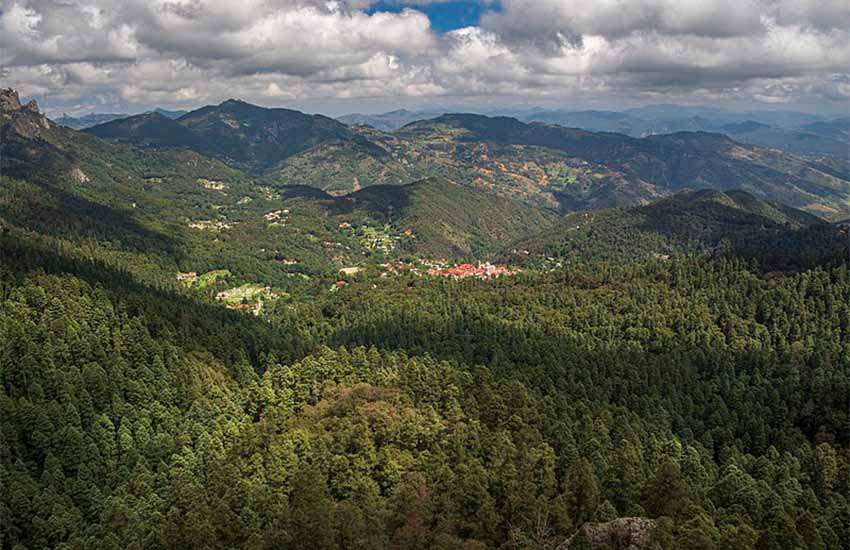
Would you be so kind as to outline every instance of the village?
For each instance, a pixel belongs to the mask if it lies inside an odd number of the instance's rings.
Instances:
[[[206,231],[216,232],[227,229],[230,229],[239,222],[229,222],[214,220],[200,220],[198,221],[189,223],[188,227],[195,229]]]
[[[433,261],[429,262],[426,261],[422,264],[429,267],[425,272],[427,276],[448,278],[455,279],[461,279],[472,278],[484,280],[498,278],[504,276],[512,276],[519,272],[519,269],[510,269],[503,265],[495,265],[488,262],[480,263],[476,265],[465,263],[457,265],[451,265],[444,261]]]
[[[400,261],[381,263],[383,270],[380,277],[385,277],[407,271],[416,275],[460,280],[472,278],[482,280],[488,280],[506,276],[513,276],[521,271],[517,268],[510,268],[504,265],[498,265],[487,262],[480,263],[476,265],[468,263],[455,264],[444,259],[432,260],[420,259],[416,264]]]

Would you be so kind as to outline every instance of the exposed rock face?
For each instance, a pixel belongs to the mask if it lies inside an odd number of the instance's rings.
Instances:
[[[604,523],[587,523],[582,526],[579,531],[558,547],[558,550],[568,550],[579,547],[581,543],[592,547],[606,545],[610,547],[627,550],[644,550],[649,548],[652,541],[652,533],[657,523],[653,519],[637,518],[620,518]]]
[[[86,183],[90,181],[90,178],[78,167],[71,170],[69,175],[72,179],[78,183]]]
[[[22,107],[20,102],[18,93],[10,88],[8,89],[0,89],[0,113],[6,113],[20,110]]]
[[[4,135],[10,132],[26,138],[40,137],[41,131],[50,129],[50,122],[40,111],[36,101],[32,100],[24,106],[20,102],[18,93],[12,89],[1,89],[0,94],[0,124],[3,128]]]

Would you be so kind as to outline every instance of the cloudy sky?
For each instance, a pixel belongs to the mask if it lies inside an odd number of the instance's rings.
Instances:
[[[846,0],[297,0],[0,0],[0,85],[16,87],[24,97],[36,97],[49,112],[136,112],[155,106],[190,108],[234,97],[269,106],[287,106],[331,114],[434,106],[612,108],[663,102],[715,105],[736,108],[785,108],[847,112],[850,98],[850,3]]]

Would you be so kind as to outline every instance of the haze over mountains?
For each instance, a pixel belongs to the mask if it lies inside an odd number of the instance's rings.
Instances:
[[[825,155],[847,159],[850,155],[850,117],[835,115],[820,115],[793,111],[771,110],[735,112],[719,108],[656,105],[619,111],[613,110],[529,109],[518,111],[504,110],[501,114],[526,122],[542,122],[600,132],[613,132],[638,137],[682,131],[705,131],[725,134],[738,141],[760,146],[780,149],[802,155]],[[398,110],[381,114],[369,115],[352,114],[337,118],[347,124],[365,124],[384,131],[392,131],[417,120],[435,118],[448,111],[418,111]]]
[[[400,185],[431,176],[441,176],[531,204],[566,211],[638,204],[687,188],[745,189],[761,197],[780,201],[828,217],[840,217],[848,210],[847,161],[832,157],[806,157],[740,143],[718,133],[684,131],[637,138],[610,132],[591,132],[538,122],[525,123],[513,118],[463,114],[453,114],[412,122],[390,133],[362,125],[347,126],[330,118],[283,109],[269,109],[231,100],[215,106],[204,107],[173,120],[154,112],[113,121],[84,130],[92,135],[147,148],[185,148],[215,158],[273,183],[288,185],[310,185],[332,193],[345,193],[376,184]],[[840,139],[839,123],[819,123],[822,131]],[[760,131],[762,127],[740,122],[737,128],[750,133]]]
[[[618,111],[612,110],[526,109],[491,109],[481,113],[490,116],[510,116],[524,122],[543,122],[598,132],[612,132],[637,137],[686,131],[704,131],[724,134],[743,143],[778,149],[805,156],[828,156],[846,160],[850,159],[850,117],[835,115],[821,115],[788,110],[731,111],[719,108],[655,105]],[[454,109],[410,110],[400,109],[378,114],[353,114],[336,117],[339,121],[347,125],[366,125],[385,132],[391,132],[413,122],[435,118],[448,113],[463,113]],[[91,113],[79,118],[64,116],[57,119],[56,123],[76,129],[83,129],[133,115]],[[175,120],[187,111],[154,110]]]

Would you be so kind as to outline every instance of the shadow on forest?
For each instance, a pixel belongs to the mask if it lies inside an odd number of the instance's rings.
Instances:
[[[59,238],[68,238],[70,234],[108,241],[118,241],[127,249],[142,252],[155,252],[174,256],[179,249],[178,243],[173,237],[146,227],[133,218],[129,213],[98,203],[43,182],[29,182],[38,187],[49,199],[49,204],[31,204],[33,208],[23,211],[19,208],[11,208],[6,205],[0,205],[0,214],[5,220],[23,228]]]
[[[675,197],[646,207],[642,222],[637,226],[638,230],[661,235],[683,247],[699,243],[710,249],[720,249],[724,252],[745,259],[754,259],[767,271],[808,269],[831,262],[846,250],[846,244],[837,228],[826,222],[800,212],[789,211],[790,218],[799,217],[806,226],[797,228],[776,221],[765,215],[725,204],[709,199],[714,195],[720,195],[717,191],[704,190],[696,193],[689,204],[681,205],[681,199]],[[700,200],[703,195],[710,200]]]
[[[388,223],[394,214],[401,213],[410,207],[411,201],[410,185],[378,185],[370,186],[335,199],[333,204],[334,214],[349,214],[356,210],[363,210],[386,216]]]
[[[116,303],[124,304],[129,315],[141,317],[153,337],[164,336],[172,337],[187,351],[197,350],[208,351],[228,365],[246,359],[257,369],[261,353],[273,352],[283,361],[295,361],[314,350],[316,345],[303,339],[297,331],[288,331],[255,317],[230,311],[219,305],[206,303],[166,288],[160,288],[143,283],[127,272],[97,260],[72,257],[56,251],[52,244],[38,243],[7,231],[0,231],[0,286],[17,286],[17,279],[34,274],[69,275],[84,281],[93,287],[106,289],[114,298]]]
[[[716,450],[737,440],[749,449],[759,451],[764,442],[744,429],[730,431],[725,421],[712,414],[713,408],[722,403],[736,414],[745,415],[749,402],[740,400],[734,380],[743,385],[757,370],[774,368],[746,351],[679,347],[672,349],[642,349],[614,340],[610,345],[588,348],[587,343],[529,325],[520,328],[486,317],[423,320],[411,311],[387,321],[368,320],[333,324],[341,327],[327,336],[330,346],[370,346],[389,351],[402,352],[410,356],[426,355],[468,366],[483,365],[504,381],[517,380],[545,395],[558,396],[574,403],[581,402],[605,403],[623,407],[646,418],[655,418],[686,439],[711,433]],[[788,425],[794,425],[805,438],[813,439],[820,429],[840,439],[845,432],[840,421],[827,425],[829,403],[816,404],[811,410],[790,404],[791,396],[798,389],[796,384],[786,385],[778,378],[750,389],[753,399],[764,401],[771,399],[772,392],[788,393],[785,414],[773,417],[767,430],[768,440],[786,437]],[[672,411],[683,411],[682,402],[687,402],[687,414],[672,415]],[[718,385],[716,380],[726,380],[728,384]]]

